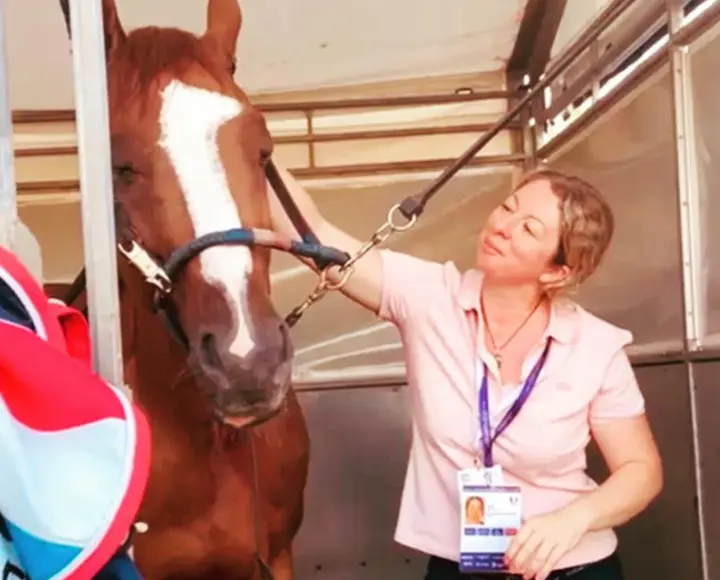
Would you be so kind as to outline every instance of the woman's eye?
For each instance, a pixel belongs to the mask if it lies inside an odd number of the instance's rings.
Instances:
[[[528,224],[524,224],[524,227],[525,231],[531,235],[535,236],[535,232],[530,228]]]

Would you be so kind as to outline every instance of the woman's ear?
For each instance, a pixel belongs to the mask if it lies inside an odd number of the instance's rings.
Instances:
[[[557,288],[565,286],[571,281],[572,275],[571,269],[566,265],[552,265],[544,273],[539,276],[539,281],[543,287],[550,288]]]
[[[238,0],[208,0],[207,9],[207,27],[205,36],[212,38],[227,57],[233,63],[238,38],[242,23],[242,14]]]

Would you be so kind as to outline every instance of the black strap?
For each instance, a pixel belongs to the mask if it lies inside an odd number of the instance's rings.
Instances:
[[[310,226],[297,205],[280,175],[272,159],[270,159],[265,167],[266,178],[275,192],[291,222],[305,243],[320,246],[321,244],[318,238]],[[323,270],[333,262],[321,257],[314,257],[312,258],[318,270]]]
[[[319,244],[319,240],[312,230],[296,204],[272,159],[270,159],[265,167],[266,176],[276,195],[280,201],[286,213],[301,237],[306,243]]]
[[[8,561],[0,572],[1,575],[0,580],[28,580],[28,578],[22,570]],[[5,519],[0,512],[0,539],[11,545],[12,541]]]

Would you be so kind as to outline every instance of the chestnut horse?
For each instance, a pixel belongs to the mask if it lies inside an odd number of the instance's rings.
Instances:
[[[194,579],[233,580],[262,578],[265,561],[275,580],[293,579],[292,542],[301,524],[309,458],[309,438],[304,418],[290,383],[292,350],[287,326],[270,304],[269,248],[198,242],[220,232],[270,228],[266,172],[274,146],[263,117],[233,80],[234,56],[242,19],[237,0],[208,0],[206,32],[200,36],[172,28],[144,27],[125,33],[113,0],[103,0],[112,162],[118,238],[129,261],[119,260],[122,337],[126,380],[135,398],[149,416],[153,440],[151,476],[138,519],[148,524],[148,532],[133,537],[134,559],[147,580]],[[160,302],[177,342],[154,311],[158,307],[157,292],[148,283],[173,283],[172,299]],[[150,256],[165,260],[166,267],[153,270]],[[145,277],[139,275],[136,267],[144,266]]]

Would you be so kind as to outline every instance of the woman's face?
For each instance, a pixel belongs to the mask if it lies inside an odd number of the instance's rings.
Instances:
[[[482,521],[484,514],[484,507],[483,503],[480,499],[476,498],[472,498],[468,503],[468,519],[471,521]]]
[[[478,245],[476,255],[476,267],[489,276],[511,282],[524,283],[541,280],[547,282],[548,276],[557,276],[559,268],[552,265],[559,246],[561,224],[560,220],[559,199],[552,190],[549,181],[539,180],[525,185],[512,194],[491,213],[483,229],[478,236]]]

